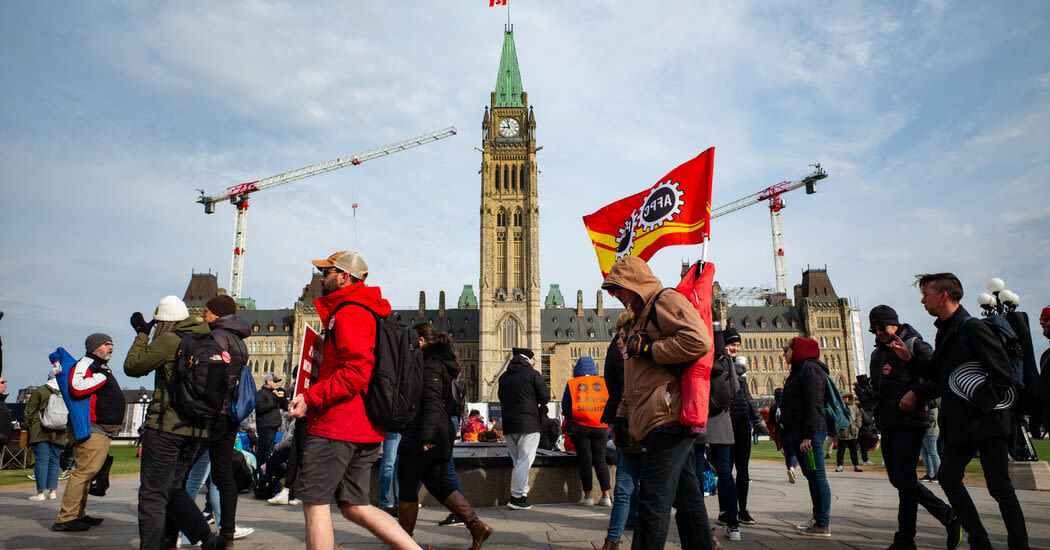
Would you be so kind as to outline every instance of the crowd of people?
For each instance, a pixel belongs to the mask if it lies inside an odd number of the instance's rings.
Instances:
[[[583,495],[579,505],[611,507],[603,550],[618,550],[625,532],[633,528],[632,549],[663,549],[673,515],[683,549],[722,548],[705,504],[701,475],[709,466],[717,475],[718,513],[712,515],[729,541],[742,540],[742,527],[758,523],[748,506],[749,459],[756,434],[768,435],[783,452],[790,484],[802,472],[812,503],[811,518],[795,528],[802,536],[831,537],[832,503],[824,448],[829,437],[837,440],[836,471],[842,471],[847,449],[855,471],[861,471],[877,432],[889,481],[898,492],[898,525],[888,549],[914,549],[919,504],[945,527],[945,547],[955,549],[966,538],[973,549],[991,548],[991,542],[962,479],[966,464],[979,455],[990,495],[998,502],[1011,550],[1028,548],[1025,519],[1006,470],[1014,423],[1007,397],[1017,378],[997,335],[961,307],[962,285],[952,273],[928,274],[916,278],[922,302],[938,330],[932,347],[889,306],[876,306],[868,316],[875,339],[869,370],[845,396],[848,426],[833,434],[824,411],[831,383],[816,340],[796,336],[782,350],[790,371],[769,410],[760,410],[749,390],[741,337],[735,328],[709,323],[685,294],[666,290],[644,261],[629,255],[615,264],[601,285],[627,308],[617,320],[601,375],[592,357],[579,357],[560,397],[566,448],[575,449]],[[452,460],[453,442],[503,439],[513,466],[507,508],[531,510],[529,476],[539,448],[553,448],[560,433],[548,411],[551,389],[537,369],[534,350],[516,347],[497,383],[502,421],[487,426],[477,409],[465,415],[465,386],[452,337],[424,322],[407,330],[422,364],[422,388],[411,408],[417,413],[404,424],[379,425],[366,409],[365,398],[376,362],[377,320],[392,313],[378,286],[365,285],[369,267],[358,253],[342,251],[312,263],[319,270],[323,294],[313,302],[325,331],[323,359],[312,382],[289,399],[272,373],[254,396],[254,461],[261,473],[282,471],[283,488],[265,496],[273,504],[303,506],[307,549],[332,549],[334,538],[330,504],[335,500],[342,515],[394,549],[421,548],[413,538],[422,486],[450,512],[441,525],[464,525],[475,550],[494,534],[494,528],[479,517],[465,497]],[[154,393],[143,425],[138,510],[140,549],[175,548],[179,535],[204,549],[229,548],[253,529],[236,525],[238,489],[233,466],[241,456],[238,380],[247,364],[249,325],[236,317],[237,302],[222,294],[207,301],[201,316],[191,316],[185,303],[172,295],[161,299],[150,322],[139,312],[129,320],[137,335],[124,361],[124,373],[136,378],[154,374]],[[99,333],[86,337],[84,357],[71,361],[56,359],[48,380],[30,398],[23,423],[36,456],[34,500],[57,499],[60,449],[70,440],[76,459],[52,530],[76,532],[98,527],[104,519],[87,515],[88,489],[124,419],[125,399],[109,365],[114,349],[111,336]],[[186,404],[176,368],[189,340],[209,334],[222,352],[210,358],[222,362],[216,414],[204,417]],[[68,411],[68,426],[55,426],[48,418],[55,395]],[[381,459],[378,508],[370,501],[370,471]],[[209,484],[208,517],[195,503],[198,488]],[[606,459],[610,438],[616,450],[616,477],[612,480]],[[705,380],[708,392],[685,392],[694,375]],[[940,481],[947,503],[930,491],[923,481]],[[1045,335],[1050,338],[1050,307],[1039,318]],[[1050,371],[1050,351],[1039,360],[1044,374]],[[921,456],[927,471],[922,479],[915,473]]]

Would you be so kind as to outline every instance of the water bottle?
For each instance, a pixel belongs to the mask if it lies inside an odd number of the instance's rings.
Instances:
[[[814,452],[812,447],[803,452],[803,457],[804,463],[809,470],[814,470],[816,469]]]

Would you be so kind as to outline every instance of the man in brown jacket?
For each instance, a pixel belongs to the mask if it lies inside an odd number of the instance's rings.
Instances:
[[[666,542],[672,504],[677,512],[675,517],[683,549],[710,549],[715,548],[693,456],[693,445],[701,428],[679,423],[682,405],[681,377],[683,370],[711,349],[712,342],[697,311],[685,296],[673,290],[660,293],[662,285],[643,260],[628,255],[615,264],[601,287],[620,300],[630,312],[633,320],[628,329],[627,346],[629,357],[626,365],[623,398],[617,413],[618,419],[626,419],[631,435],[642,442],[648,453],[640,476],[639,517],[632,544],[633,549],[662,549]],[[650,321],[650,310],[655,310],[655,322]]]

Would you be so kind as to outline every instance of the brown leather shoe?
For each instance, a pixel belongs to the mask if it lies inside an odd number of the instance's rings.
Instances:
[[[463,495],[457,491],[453,491],[444,502],[444,506],[462,520],[470,532],[472,537],[472,544],[468,550],[478,550],[489,537],[494,533],[493,529],[482,521],[477,515]]]
[[[603,545],[600,550],[619,550],[619,542],[614,542],[606,538]]]

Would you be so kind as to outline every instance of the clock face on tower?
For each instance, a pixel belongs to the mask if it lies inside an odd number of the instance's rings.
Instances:
[[[498,129],[501,136],[506,137],[512,137],[517,135],[519,131],[519,124],[517,120],[512,118],[504,118],[499,123]]]

